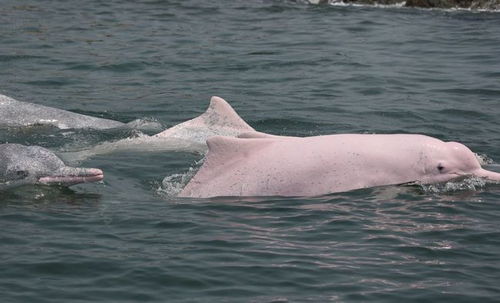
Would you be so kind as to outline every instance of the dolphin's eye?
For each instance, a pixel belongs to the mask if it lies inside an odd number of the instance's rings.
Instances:
[[[444,168],[444,167],[440,162],[437,167],[437,168],[439,172],[443,172]]]
[[[28,172],[26,171],[18,170],[20,171],[16,171],[15,173],[17,177],[22,178],[26,177],[28,176]]]
[[[29,174],[29,172],[28,171],[20,170],[13,170],[8,173],[9,179],[13,180],[17,180],[26,178]]]

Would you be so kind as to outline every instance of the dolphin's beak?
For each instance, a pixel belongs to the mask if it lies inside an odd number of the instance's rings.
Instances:
[[[94,168],[81,168],[67,167],[63,167],[55,172],[53,175],[41,177],[38,181],[42,184],[51,185],[61,185],[68,186],[81,183],[102,181],[103,177],[103,173],[102,170]]]
[[[500,182],[500,173],[495,172],[486,170],[481,168],[475,171],[474,171],[473,175],[478,177],[487,179],[487,180],[496,182]]]

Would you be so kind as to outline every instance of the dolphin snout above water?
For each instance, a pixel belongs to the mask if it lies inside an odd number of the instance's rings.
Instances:
[[[68,167],[64,167],[54,172],[54,174],[49,176],[40,177],[38,181],[39,183],[48,185],[52,184],[56,184],[68,186],[80,183],[95,182],[103,180],[103,173],[100,169],[92,168],[82,168]]]
[[[37,146],[26,146],[18,144],[0,144],[0,189],[9,188],[29,184],[37,184],[52,185],[69,186],[81,183],[92,182],[96,182],[103,179],[103,173],[100,169],[94,168],[83,168],[66,166],[63,161],[50,150]]]

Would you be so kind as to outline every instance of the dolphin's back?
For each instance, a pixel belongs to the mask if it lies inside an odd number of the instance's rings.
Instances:
[[[0,95],[0,126],[13,127],[18,127],[38,125],[51,125],[62,129],[75,128],[105,129],[119,127],[124,125],[123,123],[116,121],[88,116],[59,109],[36,104],[19,101],[4,95]]]

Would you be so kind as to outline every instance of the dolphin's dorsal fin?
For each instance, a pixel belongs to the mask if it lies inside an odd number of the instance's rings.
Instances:
[[[240,133],[250,131],[254,131],[254,129],[245,122],[236,112],[227,101],[217,96],[213,96],[210,101],[210,104],[206,112],[200,116],[208,126],[217,126],[232,127],[238,129]]]
[[[154,136],[163,137],[175,137],[191,139],[194,138],[203,142],[210,137],[219,135],[230,136],[236,136],[241,133],[254,131],[254,129],[246,123],[224,99],[215,96],[211,98],[209,107],[204,113],[197,117],[174,126]]]

